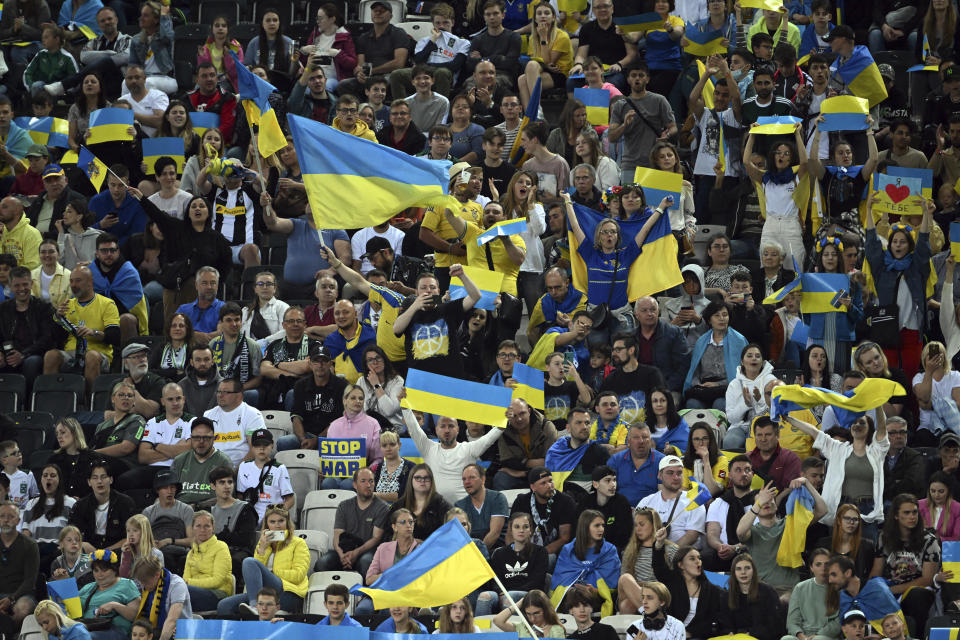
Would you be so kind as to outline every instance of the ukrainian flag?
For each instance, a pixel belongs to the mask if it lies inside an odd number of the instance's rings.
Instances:
[[[435,161],[410,156],[404,152],[345,133],[310,119],[289,115],[288,119],[316,226],[320,229],[339,229],[375,226],[411,206],[429,205],[435,202],[443,206],[447,204],[449,161]]]
[[[799,274],[795,279],[763,300],[762,304],[767,305],[773,305],[778,304],[789,294],[794,291],[800,291],[801,283],[801,279]]]
[[[48,117],[39,118],[31,117],[17,117],[13,122],[28,132],[33,142],[49,147],[62,148],[68,148],[68,134],[69,130],[68,121],[60,118]]]
[[[410,368],[406,382],[407,394],[401,405],[407,408],[498,427],[506,427],[506,411],[512,399],[512,389],[458,379]]]
[[[802,122],[799,118],[792,116],[759,116],[757,126],[749,130],[751,134],[780,135],[793,134],[797,123]]]
[[[960,628],[953,627],[955,628],[931,628],[929,631],[928,640],[958,640],[958,633],[960,633]]]
[[[544,385],[544,375],[542,371],[516,361],[513,366],[512,378],[517,385],[513,390],[512,399],[524,399],[529,405],[542,411],[545,409]]]
[[[704,84],[702,92],[702,96],[705,108],[710,109],[714,109],[715,107],[714,95],[715,89],[715,84],[713,79],[711,76]],[[698,80],[707,74],[706,67],[702,60],[696,60],[696,65],[698,72]]]
[[[938,71],[938,66],[934,65],[927,66],[922,63],[920,64],[914,65],[908,68],[906,72],[929,71]],[[921,60],[926,60],[931,54],[929,43],[928,36],[924,33],[922,44],[922,53]]]
[[[588,442],[575,449],[570,447],[570,436],[564,436],[556,440],[546,453],[544,466],[551,472],[556,489],[562,492],[565,481],[578,466],[589,447]]]
[[[146,175],[155,175],[155,162],[162,157],[170,157],[176,162],[178,175],[182,175],[185,160],[184,155],[185,152],[183,139],[178,137],[162,137],[158,138],[146,138],[142,140],[143,161],[147,167]]]
[[[849,59],[840,66],[838,58],[831,67],[831,78],[839,75],[840,79],[855,96],[867,99],[871,108],[886,99],[888,94],[884,83],[877,66],[868,48],[862,45],[856,45]]]
[[[466,274],[480,290],[481,298],[473,307],[492,311],[496,308],[496,298],[500,295],[504,274],[495,271],[464,265],[463,267]],[[453,277],[450,282],[449,291],[451,300],[466,298],[468,294],[459,277]]]
[[[585,105],[588,123],[595,126],[605,126],[609,125],[609,117],[610,91],[606,89],[593,89],[588,87],[574,88],[574,98],[581,101]]]
[[[521,135],[526,125],[537,120],[541,96],[541,79],[538,78],[533,89],[528,105],[520,124],[518,131],[509,155],[509,160],[515,167],[520,167],[526,158],[526,154],[521,143]]]
[[[724,36],[722,30],[701,31],[694,26],[688,23],[685,32],[685,36],[687,43],[684,47],[684,51],[691,55],[699,57],[704,57],[715,54],[725,54],[726,50],[723,45],[722,41]]]
[[[850,596],[845,589],[839,592],[839,610],[841,615],[852,609],[858,609],[864,613],[871,625],[875,629],[882,635],[882,619],[887,615],[893,613],[898,614],[901,619],[905,623],[897,598],[892,593],[883,577],[876,577],[867,580],[856,597]]]
[[[848,274],[836,274],[808,272],[800,275],[802,291],[801,302],[801,308],[804,313],[830,313],[842,311],[846,309],[833,306],[832,302],[838,291],[843,290],[849,292],[850,287]]]
[[[644,32],[663,28],[664,24],[663,18],[657,12],[648,12],[641,14],[614,18],[614,23],[625,33]]]
[[[46,583],[49,597],[62,606],[68,617],[72,619],[78,619],[83,617],[82,606],[79,594],[78,584],[75,578],[67,578]]]
[[[677,258],[678,246],[669,224],[669,215],[662,214],[649,232],[643,245],[641,254],[629,269],[627,291],[630,302],[644,296],[659,293],[683,282]],[[587,268],[577,249],[579,245],[571,230],[568,234],[571,249],[570,256],[574,287],[581,291],[587,291]],[[577,203],[573,203],[577,218],[588,242],[592,242],[596,225],[607,216]],[[645,214],[637,219],[626,221],[619,221],[623,242],[631,242],[646,221],[649,214]]]
[[[478,248],[500,236],[509,236],[524,233],[527,229],[527,224],[526,219],[511,219],[498,222],[479,235],[476,240]]]
[[[578,583],[586,584],[595,587],[602,600],[601,616],[611,615],[613,611],[614,594],[621,567],[616,547],[609,543],[603,544],[598,552],[593,549],[588,550],[586,560],[578,559],[574,552],[574,543],[565,544],[559,555],[551,581],[551,602],[555,609],[559,607],[568,589]]]
[[[782,385],[775,387],[771,393],[773,404],[771,408],[771,418],[776,420],[778,415],[786,412],[782,409],[793,410],[782,403],[791,403],[804,408],[809,408],[825,404],[856,412],[865,412],[880,406],[896,395],[906,395],[904,388],[897,382],[883,378],[866,378],[854,389],[843,394],[817,387],[794,385]]]
[[[255,75],[241,63],[234,51],[229,52],[234,58],[237,73],[238,97],[242,101],[249,124],[260,126],[257,135],[258,148],[262,156],[267,157],[285,147],[287,143],[283,132],[278,121],[276,112],[269,102],[270,95],[277,90],[274,86]]]
[[[947,581],[950,583],[960,583],[960,541],[944,541],[940,543],[942,549],[941,553],[942,571],[949,571],[953,572],[953,578]]]
[[[416,464],[423,462],[422,455],[418,449],[414,440],[409,437],[400,438],[400,449],[399,453],[402,458],[410,461]]]
[[[439,528],[408,555],[383,573],[371,587],[353,586],[351,593],[368,595],[372,600],[376,609],[403,606],[432,607],[445,605],[465,596],[495,576],[493,571],[459,521],[454,518]]]
[[[641,167],[636,167],[634,181],[642,187],[648,206],[652,208],[657,207],[664,198],[670,195],[673,199],[673,203],[667,209],[674,210],[679,210],[683,177],[683,173],[669,172]]]
[[[932,199],[933,195],[932,186],[933,188],[933,173],[931,169],[922,168],[922,169],[894,166],[888,166],[886,173],[888,176],[897,177],[920,178],[921,195],[925,198]]]
[[[821,113],[825,120],[818,125],[820,132],[837,131],[853,131],[866,130],[869,126],[866,120],[869,110],[869,104],[866,99],[848,95],[837,96],[824,100],[821,106]]]
[[[86,147],[82,146],[80,150],[77,154],[77,165],[85,173],[97,192],[99,193],[107,176],[108,170],[107,166],[100,160]]]
[[[685,492],[685,496],[690,502],[685,509],[685,511],[690,511],[706,504],[712,497],[711,493],[705,485],[698,482],[690,475],[688,480],[692,487]]]
[[[209,112],[195,111],[188,114],[194,130],[201,139],[206,131],[211,128],[219,128],[220,124],[220,119],[219,114]]]
[[[108,107],[92,111],[89,116],[89,127],[90,135],[84,142],[88,145],[116,141],[131,141],[135,138],[127,130],[134,125],[134,114],[132,110],[122,108]]]
[[[786,513],[783,533],[777,555],[777,564],[790,568],[796,568],[804,564],[802,553],[805,547],[807,528],[813,520],[814,510],[814,498],[805,485],[791,491],[787,499]]]
[[[293,637],[310,638],[317,640],[333,640],[334,635],[339,640],[370,640],[370,631],[362,627],[332,626],[317,626],[293,622],[270,622],[231,620],[209,620],[179,619],[176,625],[176,639],[181,640],[209,640],[225,638],[232,640],[280,640]],[[396,634],[384,634],[392,637]]]
[[[960,261],[960,223],[954,222],[950,224],[950,243],[951,253],[955,261]]]
[[[726,162],[727,144],[724,135],[724,127],[722,121],[719,130],[718,161],[721,171],[725,171],[727,167]]]
[[[558,8],[558,11],[565,13],[580,12],[584,12],[587,7],[587,0],[558,0],[557,4]]]

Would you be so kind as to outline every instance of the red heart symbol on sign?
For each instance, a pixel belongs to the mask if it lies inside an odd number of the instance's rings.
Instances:
[[[888,184],[885,188],[886,193],[889,196],[893,203],[898,203],[910,196],[910,190],[908,186],[900,186],[898,187],[892,184]]]

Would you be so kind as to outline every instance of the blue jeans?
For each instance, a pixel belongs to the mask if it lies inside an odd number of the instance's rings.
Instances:
[[[493,591],[482,591],[478,596],[475,611],[475,616],[486,615],[491,615],[500,612],[504,607],[499,592]],[[526,595],[527,591],[520,591],[510,590],[508,592],[511,598],[517,603]]]
[[[348,477],[325,477],[321,484],[321,489],[336,489],[351,490],[353,489],[352,478]]]
[[[128,635],[116,627],[112,626],[106,630],[90,632],[91,640],[127,640]]]
[[[40,50],[42,45],[38,44],[32,44],[28,46],[20,47],[13,46],[5,49],[10,52],[10,63],[27,65]]]
[[[303,598],[291,592],[284,591],[282,580],[270,571],[265,565],[255,558],[249,557],[243,560],[242,567],[242,572],[247,592],[228,597],[220,601],[217,606],[217,615],[237,615],[241,602],[246,602],[252,606],[256,605],[256,594],[264,587],[270,587],[281,593],[280,602],[280,608],[288,612],[299,612],[302,608]]]
[[[526,480],[526,477],[514,477],[501,471],[496,474],[493,479],[493,488],[498,491],[501,491],[509,489],[521,489],[529,486]]]
[[[747,439],[747,430],[739,426],[729,428],[723,439],[722,446],[726,449],[740,449],[744,447]]]
[[[881,29],[870,29],[868,36],[869,46],[872,51],[905,50],[912,51],[915,49],[918,37],[916,29],[905,36],[907,37],[888,43],[885,39]]]
[[[220,599],[212,590],[191,585],[187,585],[191,601],[191,606],[197,611],[213,611],[218,609]]]
[[[295,450],[300,449],[300,439],[295,434],[283,435],[277,440],[276,447],[277,451]],[[310,438],[310,433],[306,435]]]
[[[156,303],[162,301],[163,295],[163,287],[159,282],[154,280],[142,286],[144,294],[147,298],[148,302],[151,306]]]
[[[259,391],[256,389],[251,389],[243,391],[243,401],[249,405],[253,407],[259,407]]]
[[[691,398],[686,400],[685,407],[689,409],[717,409],[721,411],[725,410],[725,397],[720,397],[713,401],[712,406],[709,407],[699,400]]]

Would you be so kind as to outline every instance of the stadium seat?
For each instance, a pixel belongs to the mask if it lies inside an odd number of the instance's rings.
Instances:
[[[241,22],[232,26],[230,30],[231,36],[239,41],[243,46],[253,38],[259,35],[260,26],[259,23],[249,22]]]
[[[221,16],[225,16],[231,25],[240,22],[241,10],[241,3],[234,0],[204,0],[199,7],[198,23],[209,26],[213,23],[214,19]]]
[[[722,225],[697,225],[694,240],[694,250],[696,258],[701,261],[705,260],[707,256],[707,245],[710,237],[717,233],[726,233],[726,228]]]
[[[310,575],[308,590],[304,605],[305,612],[318,615],[326,615],[326,610],[323,601],[323,591],[330,584],[339,583],[343,584],[349,589],[355,585],[364,583],[360,573],[347,571],[321,571]],[[348,612],[353,614],[355,597],[351,597],[351,602],[348,603]]]
[[[623,636],[630,624],[637,620],[639,614],[630,614],[626,615],[614,615],[606,616],[599,621],[614,628],[618,636]]]
[[[8,415],[16,426],[15,434],[12,439],[17,442],[22,452],[24,461],[28,461],[34,452],[44,449],[53,449],[57,446],[55,436],[53,436],[55,423],[56,420],[52,414],[44,412],[17,412]]]
[[[11,373],[0,374],[0,412],[5,413],[12,413],[22,409],[26,398],[26,380],[23,375]]]
[[[717,414],[724,415],[720,412],[714,412],[714,410],[702,409],[692,409],[688,410],[680,410],[680,414],[689,426],[697,422],[704,422],[710,425],[713,431],[718,444],[722,444],[728,425],[725,419],[721,419]]]
[[[292,434],[293,430],[291,416],[290,412],[284,411],[270,410],[263,412],[263,417],[265,426],[273,435],[275,440],[284,435]]]
[[[277,13],[284,28],[294,20],[294,12],[292,4],[289,0],[281,1],[265,0],[267,1],[255,1],[250,11],[246,12],[246,16],[250,17],[259,26],[263,13],[268,9]]]
[[[25,466],[38,476],[48,461],[53,452],[50,448],[45,448],[47,449],[36,450],[32,452]],[[44,445],[49,447],[52,445]]]
[[[317,564],[321,557],[325,554],[329,547],[329,537],[325,532],[306,529],[300,529],[295,531],[295,536],[299,537],[305,541],[310,551],[311,563],[308,573],[311,574],[315,571]]]
[[[123,374],[100,374],[94,381],[90,399],[90,405],[91,411],[103,411],[110,408],[110,402],[113,386],[125,377]]]
[[[518,496],[524,493],[528,493],[530,491],[526,489],[509,489],[501,491],[501,492],[505,497],[508,503],[508,506],[512,506],[513,503]]]
[[[774,369],[772,374],[789,385],[794,384],[794,383],[803,372],[799,369]]]
[[[319,488],[319,479],[320,463],[318,450],[291,450],[278,452],[275,457],[277,462],[286,466],[289,473],[296,497],[296,504],[294,510],[294,522],[299,522],[299,510],[309,493]]]
[[[402,29],[415,40],[419,40],[425,36],[429,35],[432,30],[432,24],[428,22],[406,22],[395,25],[399,28]]]
[[[85,393],[85,381],[83,375],[68,373],[61,373],[57,374],[43,374],[37,377],[34,383],[30,410],[35,411],[38,406],[42,406],[44,410],[58,417],[64,417],[77,411],[82,397]]]
[[[336,510],[339,503],[356,495],[354,491],[338,489],[321,489],[310,492],[305,498],[301,511],[301,520],[303,528],[312,530],[325,532],[332,541],[334,533],[333,529]]]
[[[297,21],[285,26],[284,33],[301,47],[305,45],[310,34],[315,27],[314,18],[312,17],[307,22]]]

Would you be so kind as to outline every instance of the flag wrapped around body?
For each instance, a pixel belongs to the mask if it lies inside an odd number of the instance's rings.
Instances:
[[[85,141],[86,146],[104,142],[119,141],[131,141],[135,138],[128,131],[134,124],[134,115],[133,110],[113,107],[109,107],[92,111],[89,116],[89,136]]]
[[[599,126],[607,126],[609,122],[610,90],[605,89],[593,89],[588,87],[574,88],[574,98],[583,102],[586,108],[587,120],[590,125]]]
[[[851,56],[841,63],[839,56],[830,67],[831,78],[838,76],[854,96],[867,99],[871,108],[886,99],[888,94],[878,68],[868,48],[862,45],[856,45],[853,50]]]
[[[868,128],[867,117],[869,110],[869,103],[867,99],[847,95],[828,98],[821,104],[821,113],[825,120],[818,124],[818,129],[823,132],[832,131],[848,131],[864,130]]]
[[[856,609],[863,612],[871,626],[883,635],[881,623],[884,617],[892,613],[898,615],[904,623],[906,629],[906,623],[896,596],[892,593],[884,578],[878,576],[870,579],[864,583],[856,597],[850,596],[846,590],[839,590],[839,609],[840,617],[849,610]]]
[[[566,593],[571,586],[580,583],[595,587],[602,601],[600,613],[602,617],[613,613],[613,598],[612,589],[616,588],[621,566],[616,547],[608,542],[603,542],[599,550],[591,545],[584,560],[579,559],[574,552],[574,543],[565,544],[560,551],[551,581],[551,602],[555,609],[559,607]]]
[[[370,587],[354,586],[351,593],[368,595],[372,600],[376,609],[398,606],[441,606],[460,599],[494,577],[494,573],[460,522],[455,517],[435,531],[427,539],[400,561],[389,568]]]
[[[515,138],[509,154],[509,160],[514,166],[519,167],[523,164],[527,155],[522,146],[521,139],[521,135],[525,127],[531,122],[536,122],[538,114],[541,96],[541,79],[538,78],[532,91],[530,99],[526,110],[522,118]]]
[[[506,425],[506,411],[512,399],[512,390],[508,388],[473,382],[412,369],[408,373],[406,384],[407,395],[401,404],[408,408],[464,420],[501,427]]]
[[[464,271],[469,278],[481,292],[481,299],[474,304],[475,308],[491,311],[496,309],[496,298],[500,295],[503,279],[502,273],[477,267],[463,266]],[[466,298],[468,294],[466,289],[459,277],[453,277],[450,282],[449,293],[451,300]]]
[[[75,578],[71,577],[46,583],[49,597],[62,606],[68,617],[72,619],[78,619],[83,617],[82,606],[77,582]]]
[[[544,465],[551,473],[555,487],[558,491],[562,491],[565,481],[581,462],[585,453],[590,447],[589,443],[585,443],[575,449],[570,446],[570,436],[564,436],[556,440],[546,453]]]
[[[138,320],[138,335],[147,335],[149,324],[147,300],[143,291],[141,280],[138,272],[131,262],[125,260],[111,280],[104,276],[96,262],[90,264],[90,269],[92,273],[95,292],[108,298],[114,299]]]
[[[644,242],[641,255],[630,265],[627,288],[628,298],[631,302],[644,296],[657,294],[683,282],[677,257],[677,242],[671,231],[668,215],[664,212],[650,230]],[[571,230],[568,234],[571,249],[570,256],[574,287],[581,291],[588,292],[587,267],[577,248],[579,244]],[[601,213],[578,204],[574,203],[577,219],[584,234],[586,242],[593,242],[596,225],[607,217]],[[631,242],[648,218],[648,213],[628,221],[618,221],[623,242]]]
[[[794,385],[782,385],[775,387],[771,393],[771,419],[778,420],[780,415],[784,415],[799,408],[809,408],[824,404],[855,412],[869,411],[882,405],[895,395],[906,395],[904,388],[897,382],[883,378],[866,378],[855,388],[843,394],[817,387]]]
[[[82,146],[80,150],[77,154],[77,165],[86,175],[97,192],[100,191],[108,173],[108,167],[100,160],[88,149]]]
[[[185,161],[184,158],[185,151],[183,139],[178,137],[161,137],[157,138],[146,138],[142,140],[143,160],[147,167],[146,175],[155,175],[155,162],[162,157],[169,157],[175,161],[178,175],[182,175]]]
[[[69,123],[66,119],[52,117],[17,117],[13,122],[28,132],[33,142],[49,147],[68,148]]]
[[[814,499],[808,488],[804,485],[792,490],[787,498],[786,513],[783,533],[777,555],[777,564],[790,568],[796,568],[804,564],[802,554],[805,548],[807,529],[813,520],[815,504]]]
[[[258,148],[262,156],[267,157],[285,147],[287,143],[279,123],[276,112],[268,101],[270,96],[277,88],[255,75],[240,62],[235,52],[231,51],[237,72],[238,98],[242,101],[249,124],[260,126],[257,138]]]
[[[511,379],[517,384],[513,389],[512,399],[524,399],[529,405],[541,411],[545,410],[544,381],[544,372],[519,362],[514,362]]]
[[[288,120],[317,229],[344,229],[378,225],[408,207],[436,204],[447,206],[449,161],[434,161],[411,156],[401,151],[342,132],[321,123],[289,114]]]

